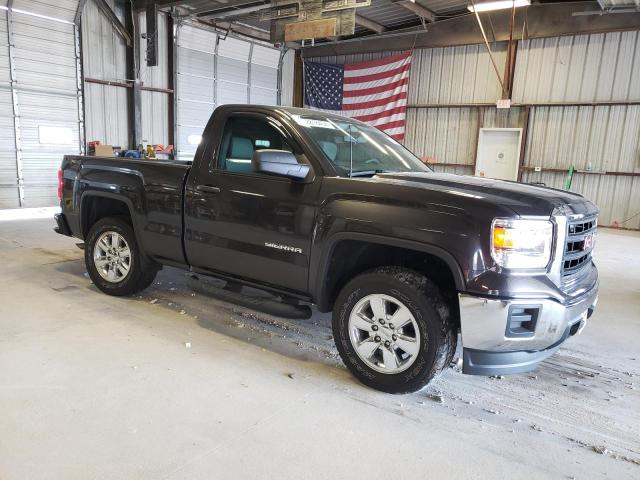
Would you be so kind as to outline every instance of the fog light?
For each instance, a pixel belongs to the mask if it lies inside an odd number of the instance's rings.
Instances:
[[[530,337],[534,335],[537,322],[541,306],[512,305],[509,310],[505,335],[507,337]]]

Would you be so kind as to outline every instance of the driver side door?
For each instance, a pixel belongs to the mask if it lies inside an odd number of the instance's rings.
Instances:
[[[194,269],[214,273],[221,273],[299,292],[307,292],[310,247],[315,217],[319,178],[305,183],[253,171],[251,160],[255,151],[264,148],[298,152],[294,142],[277,120],[263,115],[232,114],[227,117],[219,146],[208,168],[202,168],[187,186],[185,220],[185,246],[188,259]]]

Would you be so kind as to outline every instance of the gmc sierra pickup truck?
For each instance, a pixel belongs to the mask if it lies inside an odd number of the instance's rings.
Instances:
[[[597,302],[598,274],[592,259],[598,212],[595,206],[580,195],[553,189],[491,179],[435,173],[401,145],[372,126],[317,111],[279,107],[225,105],[214,110],[192,163],[75,156],[65,156],[58,178],[62,212],[56,216],[57,232],[84,240],[86,268],[96,287],[109,295],[129,295],[148,287],[161,267],[167,265],[270,291],[285,299],[314,304],[320,312],[332,311],[334,340],[345,365],[362,383],[391,394],[419,390],[452,361],[460,332],[464,373],[491,375],[529,371],[584,327]]]

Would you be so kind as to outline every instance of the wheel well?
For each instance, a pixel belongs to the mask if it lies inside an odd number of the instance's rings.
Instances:
[[[334,247],[325,279],[325,286],[323,304],[328,312],[332,308],[337,296],[346,283],[359,274],[376,267],[385,266],[399,266],[414,270],[424,275],[437,285],[445,300],[450,307],[452,315],[459,327],[459,310],[456,284],[451,270],[445,261],[434,255],[424,252],[405,248],[354,240],[343,240]]]
[[[132,223],[130,210],[125,202],[116,199],[97,196],[91,196],[84,199],[82,205],[82,228],[83,238],[86,238],[90,230],[95,223],[103,218],[115,216],[119,217],[131,224]]]

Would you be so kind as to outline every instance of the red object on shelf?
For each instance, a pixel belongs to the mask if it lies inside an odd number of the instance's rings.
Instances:
[[[154,145],[155,152],[157,153],[168,154],[172,154],[174,150],[174,146],[172,145],[165,146],[161,144],[156,144],[158,145]]]

